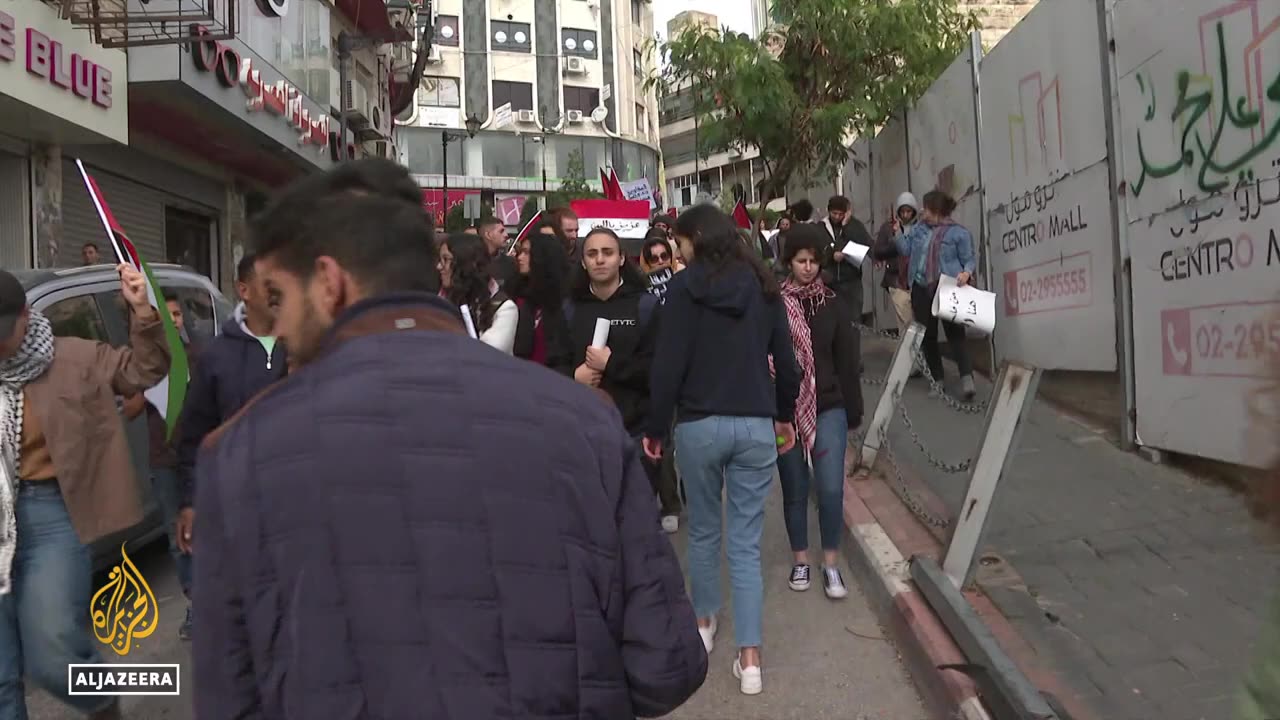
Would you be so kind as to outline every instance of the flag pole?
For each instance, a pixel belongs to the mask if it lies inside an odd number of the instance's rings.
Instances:
[[[94,184],[90,178],[81,160],[77,158],[75,162],[88,193],[93,203],[101,223],[111,243],[118,262],[122,263],[127,262],[133,263],[132,258],[127,257],[112,230]]]

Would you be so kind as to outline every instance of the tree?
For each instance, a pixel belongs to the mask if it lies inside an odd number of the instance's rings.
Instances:
[[[761,206],[784,193],[791,178],[818,171],[832,177],[849,158],[848,138],[869,134],[920,96],[967,45],[969,33],[980,25],[975,14],[959,12],[955,0],[778,0],[772,6],[773,25],[758,40],[732,31],[692,27],[661,45],[668,62],[663,72],[647,81],[650,87],[689,93],[700,120],[698,151],[703,157],[720,151],[758,149],[766,172],[761,187]]]
[[[585,166],[582,153],[576,149],[569,153],[559,189],[548,193],[547,202],[547,208],[568,207],[572,200],[596,198],[603,197],[600,193],[594,191],[587,183],[585,172]]]

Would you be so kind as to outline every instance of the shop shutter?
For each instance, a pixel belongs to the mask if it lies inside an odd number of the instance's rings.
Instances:
[[[164,242],[165,204],[172,201],[167,194],[87,164],[86,168],[92,175],[118,222],[143,258],[149,262],[163,262],[166,256]],[[63,239],[59,251],[58,266],[75,266],[80,265],[80,249],[85,242],[92,241],[97,242],[104,258],[110,259],[112,251],[95,208],[74,162],[65,161],[63,171]]]
[[[29,228],[31,218],[28,185],[28,166],[26,157],[0,152],[0,268],[11,269],[31,268]]]

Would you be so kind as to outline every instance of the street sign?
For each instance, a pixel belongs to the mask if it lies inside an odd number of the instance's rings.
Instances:
[[[602,88],[600,94],[600,98],[601,102],[607,101],[611,96],[612,91],[611,88],[611,84],[605,84]]]
[[[493,114],[493,120],[495,128],[503,128],[512,124],[512,104],[508,102],[494,109]]]

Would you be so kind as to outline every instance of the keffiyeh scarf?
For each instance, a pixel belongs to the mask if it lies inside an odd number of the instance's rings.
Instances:
[[[48,319],[32,309],[22,345],[14,355],[0,362],[0,571],[0,596],[11,592],[11,569],[17,545],[16,492],[19,475],[19,454],[22,440],[25,385],[41,376],[51,364],[54,353],[54,338]]]
[[[836,295],[819,278],[807,285],[801,285],[788,278],[782,285],[782,293],[796,358],[802,375],[800,392],[796,403],[796,427],[797,435],[807,457],[811,455],[816,439],[817,407],[815,365],[811,333],[809,322],[819,308]]]

